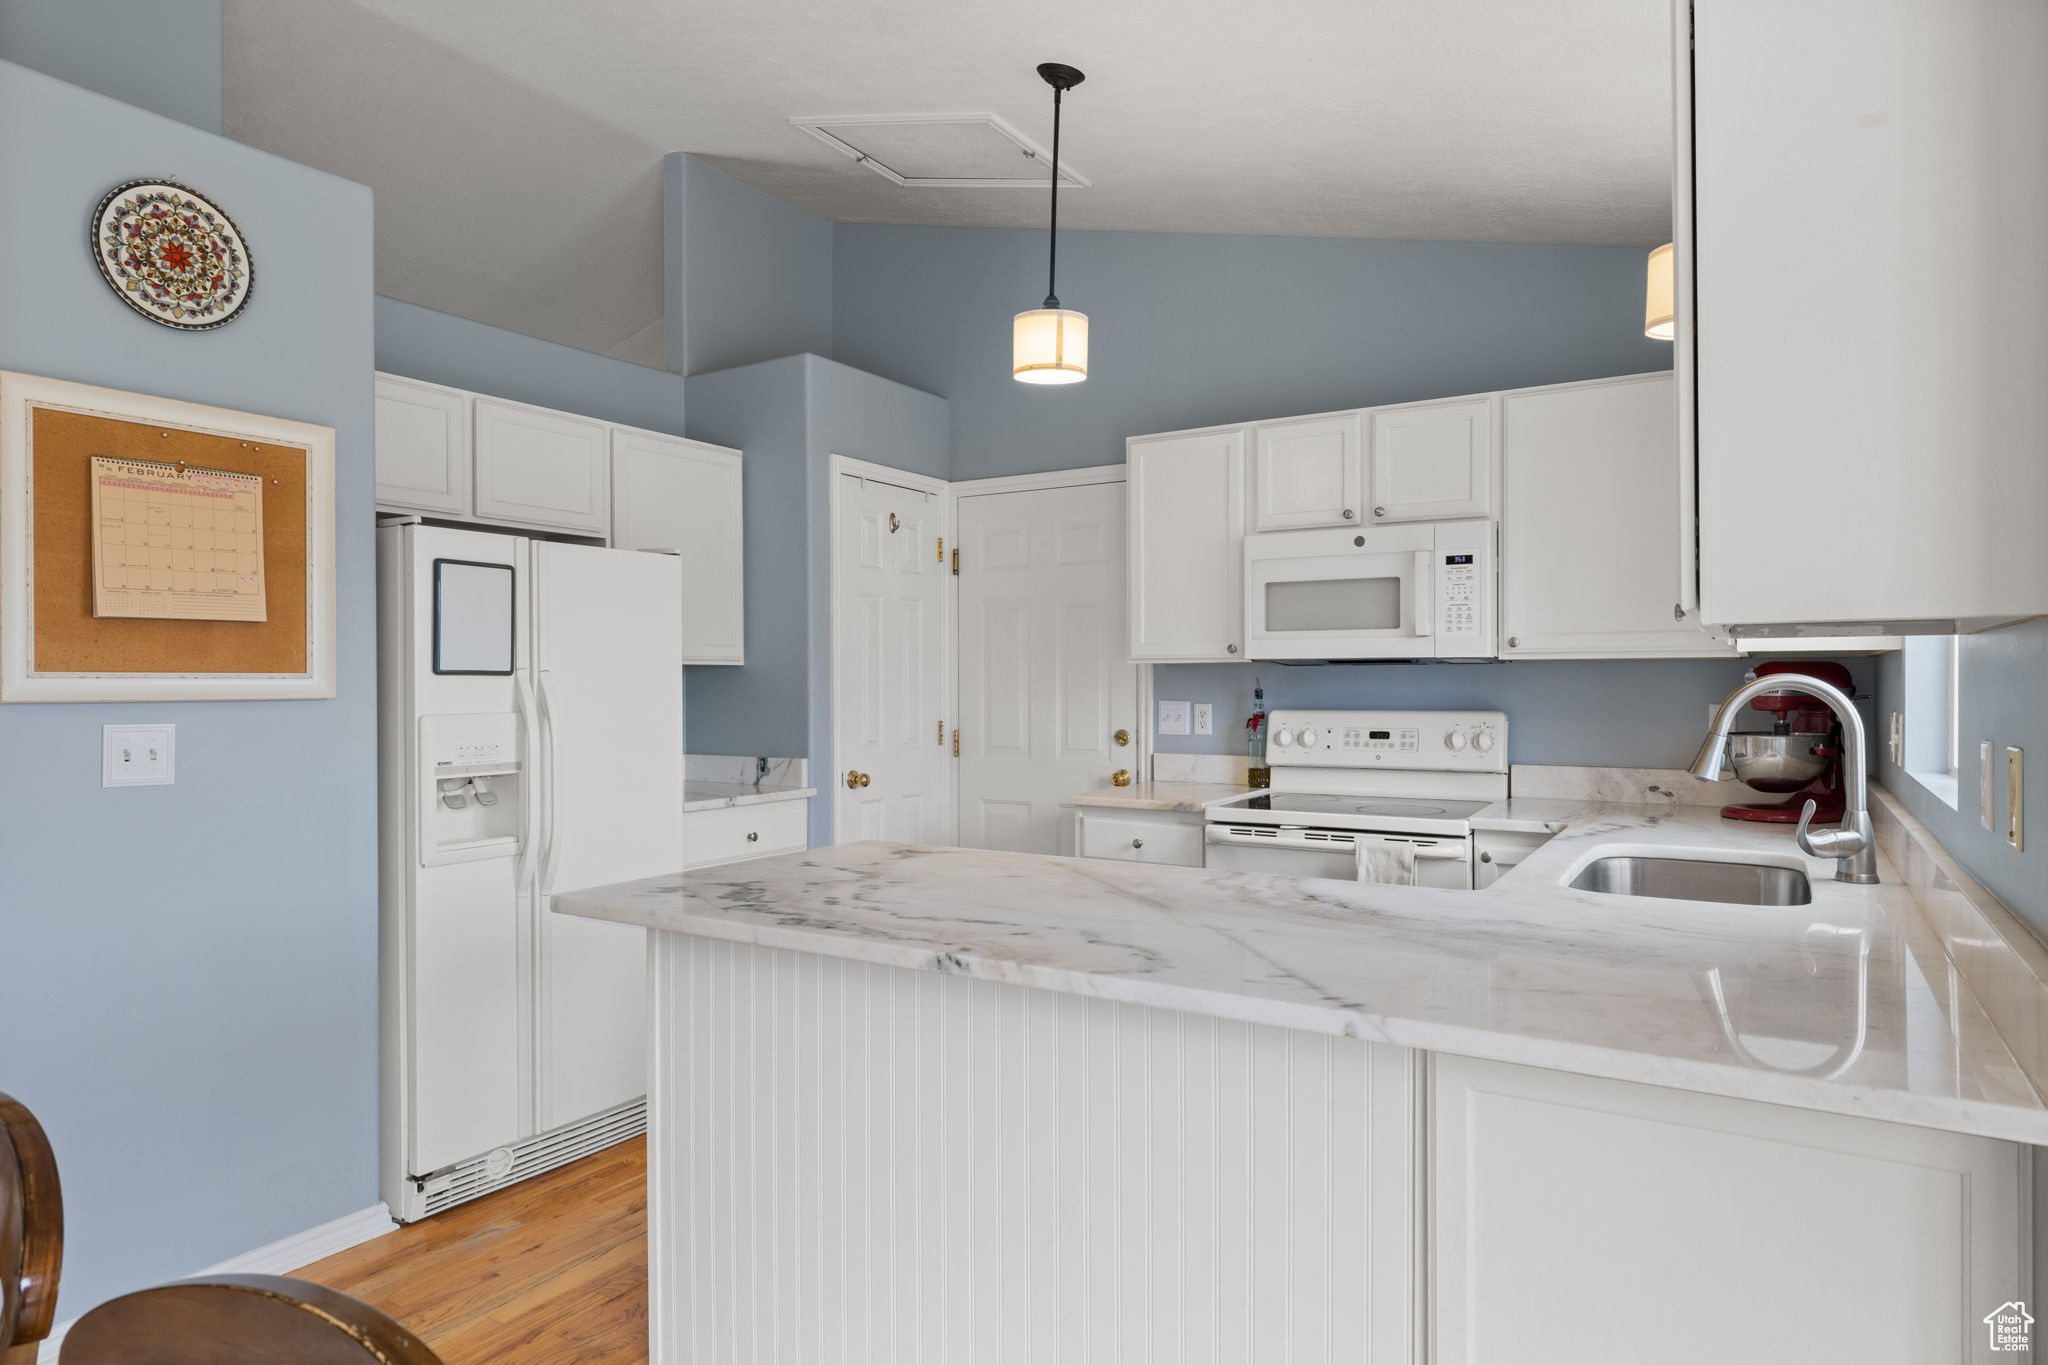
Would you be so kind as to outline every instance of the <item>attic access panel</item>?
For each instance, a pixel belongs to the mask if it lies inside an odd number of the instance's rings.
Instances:
[[[791,123],[898,185],[919,188],[1047,188],[1049,152],[994,113],[946,115],[875,115],[828,118],[791,118]],[[1088,188],[1091,182],[1063,161],[1060,180],[1061,188]]]

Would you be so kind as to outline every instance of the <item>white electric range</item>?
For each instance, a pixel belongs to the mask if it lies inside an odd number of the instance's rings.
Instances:
[[[1471,817],[1508,795],[1507,717],[1500,712],[1275,710],[1267,719],[1271,788],[1212,805],[1206,810],[1207,867],[1353,880],[1358,878],[1457,889],[1473,886],[1474,858]]]

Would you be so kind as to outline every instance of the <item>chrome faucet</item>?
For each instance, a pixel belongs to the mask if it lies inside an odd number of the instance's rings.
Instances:
[[[1723,701],[1690,770],[1695,779],[1712,782],[1722,780],[1728,738],[1739,713],[1759,695],[1776,692],[1797,692],[1827,702],[1839,720],[1844,734],[1843,774],[1845,809],[1839,826],[1813,831],[1809,826],[1817,807],[1812,799],[1805,801],[1795,835],[1801,849],[1812,856],[1837,859],[1836,880],[1859,884],[1877,884],[1875,836],[1868,809],[1866,741],[1863,721],[1851,698],[1836,687],[1812,677],[1798,674],[1776,674],[1754,678]]]

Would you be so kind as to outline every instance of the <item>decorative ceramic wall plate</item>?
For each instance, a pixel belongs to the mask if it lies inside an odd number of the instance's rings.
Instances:
[[[164,325],[189,330],[218,328],[234,318],[248,302],[253,286],[253,267],[246,242],[226,213],[193,190],[169,181],[137,180],[114,187],[99,204],[92,221],[91,246],[100,271],[120,298],[142,315]]]

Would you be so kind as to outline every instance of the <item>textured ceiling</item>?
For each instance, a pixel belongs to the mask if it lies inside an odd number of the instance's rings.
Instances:
[[[1668,4],[1663,0],[871,0],[726,0],[226,0],[226,124],[235,138],[370,184],[376,192],[380,291],[579,347],[660,363],[660,154],[680,150],[833,221],[1022,226],[1043,222],[1043,196],[1027,190],[900,188],[789,125],[789,116],[995,112],[1038,140],[1049,140],[1050,95],[1032,68],[1045,59],[1078,65],[1089,79],[1068,97],[1062,156],[1094,185],[1062,196],[1062,223],[1077,228],[1648,245],[1667,239],[1669,222]]]

